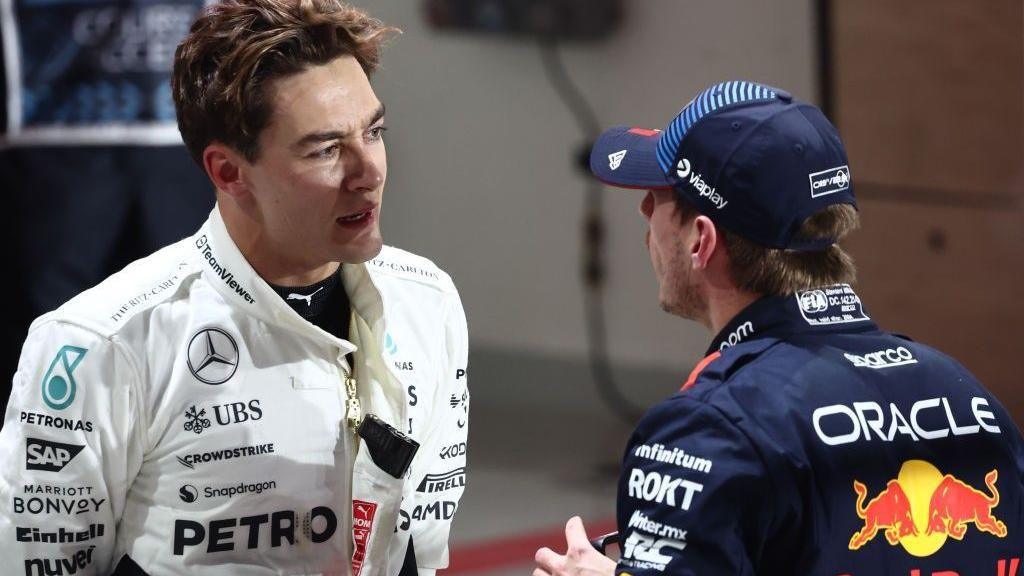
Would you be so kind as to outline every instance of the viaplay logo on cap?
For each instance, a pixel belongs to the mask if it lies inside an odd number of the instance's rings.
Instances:
[[[850,179],[850,173],[848,165],[844,165],[823,171],[809,174],[811,197],[816,198],[849,189]]]
[[[692,168],[691,162],[687,158],[682,158],[677,165],[676,175],[683,181],[688,183],[695,188],[700,197],[706,198],[719,210],[725,207],[729,202],[716,192],[716,188],[708,184],[704,179],[702,175]]]

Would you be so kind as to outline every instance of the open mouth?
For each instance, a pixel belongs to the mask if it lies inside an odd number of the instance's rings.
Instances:
[[[337,218],[336,221],[340,224],[346,226],[361,226],[371,221],[374,214],[374,209],[370,207],[370,209],[360,212]]]

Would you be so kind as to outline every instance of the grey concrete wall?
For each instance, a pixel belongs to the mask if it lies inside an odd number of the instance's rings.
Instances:
[[[586,350],[579,259],[584,183],[571,164],[571,153],[582,137],[544,75],[538,47],[530,42],[479,36],[439,34],[425,25],[419,0],[377,0],[361,3],[380,18],[406,32],[388,48],[374,85],[388,108],[389,179],[382,219],[386,241],[430,257],[454,275],[467,309],[473,347],[582,360]],[[621,123],[662,128],[698,90],[713,82],[741,78],[774,84],[808,100],[815,96],[814,25],[811,0],[628,0],[625,27],[606,43],[564,48],[565,63],[607,127]],[[610,346],[614,362],[684,372],[701,356],[709,338],[700,327],[667,316],[657,307],[655,283],[643,242],[644,224],[636,209],[642,194],[610,189],[607,193],[609,278],[607,301]]]

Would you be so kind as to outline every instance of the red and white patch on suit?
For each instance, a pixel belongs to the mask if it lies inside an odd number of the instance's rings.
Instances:
[[[359,576],[365,557],[367,545],[371,532],[377,504],[357,499],[353,501],[352,523],[353,527],[353,541],[352,572],[353,576]]]

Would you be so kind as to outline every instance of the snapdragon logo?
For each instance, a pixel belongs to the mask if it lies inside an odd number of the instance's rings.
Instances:
[[[701,174],[692,169],[691,161],[683,157],[677,164],[677,176],[681,179],[690,183],[698,192],[701,198],[706,198],[719,210],[725,207],[729,203],[721,195],[717,193],[715,188],[709,185],[703,178]]]

